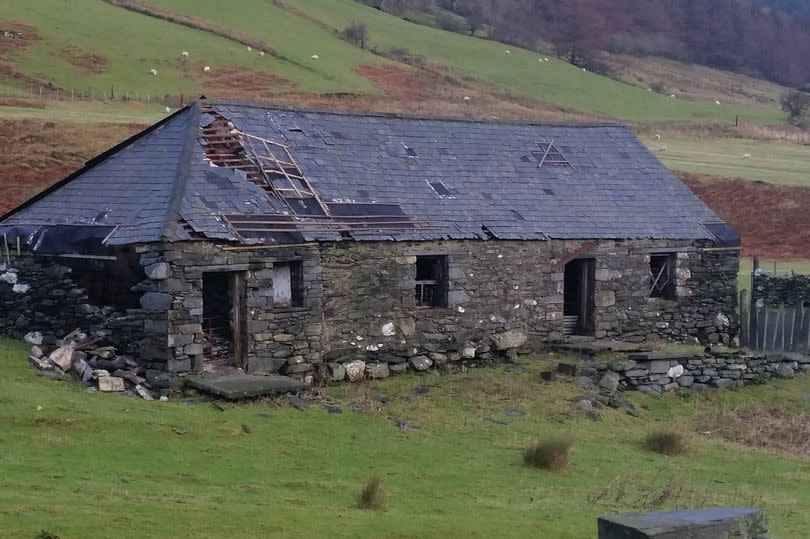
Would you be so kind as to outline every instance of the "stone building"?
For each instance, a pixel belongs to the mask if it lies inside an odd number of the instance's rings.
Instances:
[[[648,151],[626,127],[614,125],[543,125],[301,111],[204,100],[194,103],[94,159],[83,168],[0,219],[5,273],[0,272],[0,332],[19,334],[36,329],[50,336],[99,322],[117,330],[128,349],[148,368],[179,372],[237,366],[253,372],[342,377],[341,362],[366,360],[369,377],[466,359],[491,359],[494,350],[517,345],[529,350],[572,334],[637,341],[652,339],[728,341],[735,335],[739,238]]]

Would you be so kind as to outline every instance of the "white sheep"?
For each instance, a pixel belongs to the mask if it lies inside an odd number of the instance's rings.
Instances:
[[[157,76],[157,70],[154,68],[150,70],[149,73],[154,76]]]
[[[672,98],[676,98],[676,95],[674,94],[672,94],[668,97]]]
[[[171,111],[170,107],[165,107],[165,111],[166,113],[170,113]]]
[[[721,103],[719,100],[715,100],[715,104],[718,105],[722,104]]]
[[[319,59],[319,55],[317,54],[313,54],[311,58],[314,60],[318,60]]]
[[[464,96],[463,99],[465,101],[469,101],[472,99],[468,96]]]
[[[511,50],[507,50],[506,49],[505,54],[511,54]]]
[[[203,69],[204,72],[207,73],[211,71],[211,67],[206,65]]]
[[[260,57],[264,57],[265,56],[265,52],[264,51],[260,51],[259,53]]]
[[[661,140],[661,136],[660,134],[656,134],[655,137],[656,140]]]
[[[183,51],[181,54],[184,60],[187,60],[189,56],[189,53],[187,51]]]
[[[647,89],[648,93],[652,93],[654,91],[650,88]]]
[[[247,46],[247,49],[249,52],[252,51],[252,47],[251,46]]]
[[[549,62],[549,58],[545,57],[544,58],[544,62]]]
[[[741,156],[743,160],[744,159],[749,159],[751,158],[751,154],[750,153],[746,153]]]

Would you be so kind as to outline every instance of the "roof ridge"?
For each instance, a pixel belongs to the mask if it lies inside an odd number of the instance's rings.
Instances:
[[[413,120],[419,120],[476,124],[527,126],[562,127],[569,128],[603,128],[616,127],[629,129],[629,124],[620,122],[569,122],[544,122],[528,120],[504,119],[494,118],[490,119],[441,116],[422,116],[415,114],[372,111],[358,111],[334,109],[321,109],[313,107],[282,105],[252,101],[201,98],[196,100],[211,105],[253,108],[276,111],[298,113],[309,113],[353,117],[368,117]]]
[[[173,189],[166,213],[162,235],[164,239],[173,240],[180,215],[181,208],[188,182],[192,165],[194,143],[196,139],[202,108],[201,100],[195,100],[183,108],[192,116],[188,119],[189,125],[187,130],[182,152],[178,160],[178,166]]]

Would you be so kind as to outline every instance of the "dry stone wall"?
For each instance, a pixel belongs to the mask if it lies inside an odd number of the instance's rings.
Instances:
[[[770,274],[759,269],[754,272],[752,278],[752,299],[758,307],[784,305],[788,307],[795,307],[810,303],[810,275],[784,275]]]

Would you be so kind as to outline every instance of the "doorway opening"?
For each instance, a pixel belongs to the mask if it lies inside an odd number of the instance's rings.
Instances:
[[[246,292],[244,272],[205,272],[203,276],[203,322],[202,326],[204,335],[203,352],[204,356],[202,370],[209,373],[229,367],[244,367],[245,359],[246,328],[245,321],[246,316],[245,301]]]
[[[566,264],[564,276],[564,323],[563,332],[567,335],[593,335],[595,331],[595,304],[594,300],[595,278],[595,261],[591,259],[577,259]]]

